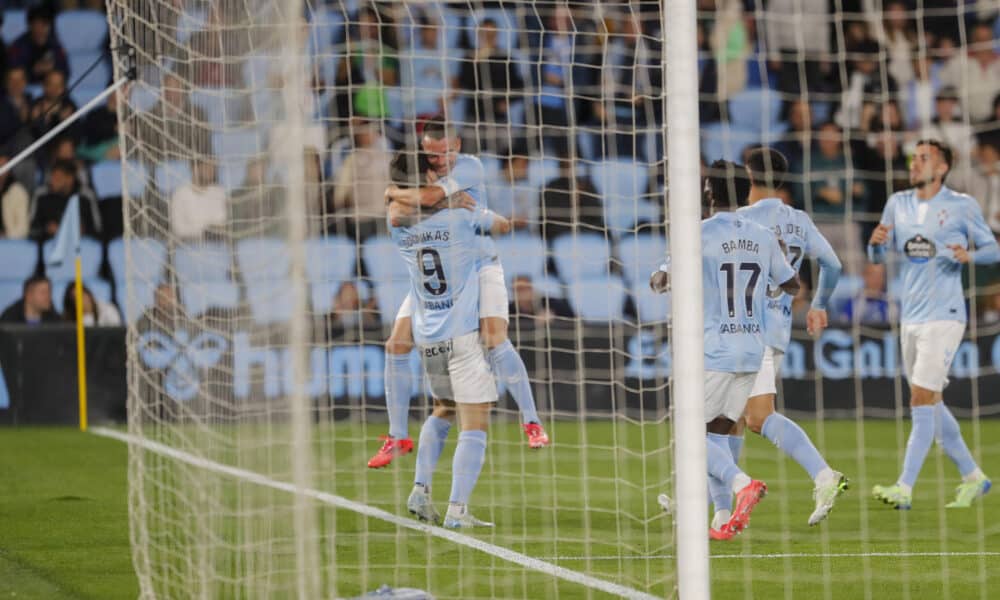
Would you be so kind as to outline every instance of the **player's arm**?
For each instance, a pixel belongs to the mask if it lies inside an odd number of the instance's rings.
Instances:
[[[492,235],[502,235],[510,232],[512,228],[510,220],[488,209],[481,209],[476,211],[474,227],[480,231],[487,231]]]
[[[781,282],[778,285],[783,292],[793,296],[797,294],[800,288],[800,282],[795,270],[788,262],[784,252],[782,251],[781,244],[777,236],[770,236],[770,254],[769,275],[772,281]]]
[[[424,208],[432,208],[446,206],[454,208],[463,208],[471,210],[475,209],[477,205],[474,199],[467,194],[456,193],[448,196],[443,188],[437,185],[432,185],[415,188],[389,188],[386,193],[387,200],[391,202],[397,202],[411,209]]]
[[[867,248],[867,252],[870,262],[877,264],[885,263],[888,242],[892,239],[893,220],[895,199],[891,196],[881,216],[880,222],[876,227],[871,236]]]
[[[811,335],[816,335],[828,326],[827,306],[842,273],[842,265],[828,241],[813,225],[812,227],[809,253],[820,265],[817,287],[809,310],[806,317],[807,329]]]
[[[960,263],[989,264],[1000,262],[1000,248],[993,233],[985,221],[980,206],[974,201],[970,201],[968,235],[976,247],[971,251],[957,244],[949,245],[954,254],[954,259]]]

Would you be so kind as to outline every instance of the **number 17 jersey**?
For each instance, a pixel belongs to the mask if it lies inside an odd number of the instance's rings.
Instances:
[[[783,284],[796,274],[788,263],[773,232],[734,213],[720,213],[702,222],[702,268],[704,303],[704,335],[705,369],[712,371],[747,373],[759,370],[764,350],[764,325],[767,300],[766,293],[769,279]],[[674,293],[684,293],[674,285]]]

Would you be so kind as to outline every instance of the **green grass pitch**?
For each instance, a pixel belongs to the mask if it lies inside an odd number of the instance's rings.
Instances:
[[[958,479],[952,464],[932,449],[915,491],[914,509],[896,512],[869,499],[871,485],[895,480],[908,424],[871,420],[859,425],[853,421],[828,421],[818,436],[813,422],[803,423],[833,465],[851,477],[851,487],[826,523],[810,529],[805,521],[812,509],[811,484],[801,470],[758,436],[748,436],[743,465],[750,474],[769,483],[770,493],[755,513],[749,530],[733,542],[711,544],[714,598],[955,598],[990,598],[1000,586],[1000,496],[990,496],[971,510],[943,510]],[[496,530],[473,532],[475,538],[655,595],[671,595],[675,584],[671,519],[661,514],[654,498],[671,471],[665,425],[573,421],[551,424],[554,447],[529,452],[516,426],[502,423],[493,429],[483,478],[473,497],[477,516],[498,522]],[[0,433],[0,598],[137,598],[138,584],[132,567],[127,514],[127,449],[121,442],[60,428],[13,428]],[[427,589],[439,598],[606,598],[606,594],[522,568],[474,549],[321,504],[314,512],[321,564],[318,576],[325,588],[347,598],[386,584]],[[406,456],[386,470],[371,471],[363,467],[385,425],[338,425],[317,429],[316,487],[402,515],[415,457]],[[279,591],[293,576],[286,548],[293,543],[282,523],[270,524],[276,541],[256,556],[269,556],[271,573],[257,583]],[[984,420],[978,425],[979,457],[986,473],[1000,474],[1000,421]],[[273,502],[272,512],[245,518],[251,524],[218,520],[219,532],[249,527],[231,541],[261,533],[262,524],[292,502],[277,491],[259,496]],[[451,435],[435,480],[434,498],[444,511],[455,433]],[[224,510],[240,506],[234,489],[251,498],[253,485],[219,482]],[[247,588],[219,586],[210,597],[249,597]],[[223,575],[237,563],[216,553],[213,568]],[[184,577],[165,578],[175,596]],[[183,531],[186,515],[163,521]],[[238,462],[245,467],[258,459],[244,453]],[[967,439],[974,439],[971,423],[962,422]],[[269,458],[280,464],[282,450],[274,449]],[[191,492],[192,502],[211,502]]]

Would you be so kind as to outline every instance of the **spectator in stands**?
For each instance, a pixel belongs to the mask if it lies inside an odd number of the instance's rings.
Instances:
[[[992,25],[988,23],[978,23],[973,26],[969,35],[967,50],[967,60],[963,61],[961,56],[955,56],[946,65],[942,71],[941,76],[944,83],[962,91],[964,104],[971,121],[975,123],[983,122],[990,118],[993,100],[1000,91],[1000,57],[994,48]]]
[[[73,114],[76,110],[76,106],[66,93],[66,76],[62,71],[52,70],[45,77],[43,87],[43,95],[33,102],[31,106],[30,116],[32,131],[36,137],[40,137]],[[69,131],[74,130],[76,126],[71,124]]]
[[[896,81],[901,83],[910,81],[914,76],[912,60],[917,41],[917,32],[914,21],[908,16],[908,8],[903,0],[893,0],[886,4],[883,10],[880,26],[876,31],[876,38],[885,49],[888,56],[888,72]]]
[[[758,26],[773,70],[779,71],[779,90],[797,95],[803,88],[813,92],[825,91],[828,86],[826,80],[832,64],[827,61],[831,51],[828,2],[824,0],[770,0],[767,11],[761,11]],[[800,66],[805,68],[805,82],[800,79]],[[804,65],[800,62],[800,57],[804,59]]]
[[[326,319],[328,337],[332,339],[345,337],[360,337],[360,329],[374,329],[380,326],[380,313],[374,293],[369,289],[367,300],[363,301],[357,285],[352,281],[344,281],[339,287],[335,295],[332,308]]]
[[[196,86],[214,88],[222,87],[237,88],[245,87],[243,76],[242,61],[228,58],[246,56],[253,47],[250,37],[250,29],[240,22],[241,3],[208,3],[208,22],[204,28],[193,33],[185,46],[189,51],[189,58],[178,63],[182,75]]]
[[[477,47],[468,51],[460,64],[458,73],[452,86],[456,90],[460,89],[465,92],[466,104],[466,121],[479,123],[479,132],[474,132],[479,139],[463,141],[463,146],[474,149],[478,146],[469,142],[483,142],[479,149],[499,153],[507,149],[512,105],[523,104],[524,81],[507,51],[498,48],[497,26],[494,20],[487,18],[480,23],[477,34]]]
[[[854,297],[846,299],[839,312],[838,319],[843,323],[858,323],[866,325],[887,325],[896,318],[894,306],[889,301],[886,290],[886,275],[885,266],[880,264],[866,263],[863,272],[863,286]]]
[[[953,149],[954,163],[948,176],[955,175],[967,178],[971,163],[974,141],[972,130],[962,115],[959,93],[954,87],[946,86],[940,89],[935,98],[935,115],[930,126],[921,131],[921,137],[938,139],[948,144]]]
[[[21,67],[25,69],[30,83],[41,83],[51,71],[60,71],[65,79],[69,74],[67,55],[57,37],[53,27],[54,15],[53,11],[43,4],[29,9],[27,13],[28,30],[12,43],[8,50],[8,62],[11,67]]]
[[[942,86],[940,75],[941,66],[933,62],[929,54],[925,53],[919,53],[914,57],[912,69],[914,74],[913,78],[904,83],[901,94],[905,110],[907,129],[916,130],[930,125],[934,117],[935,109],[935,101]]]
[[[243,182],[230,196],[228,214],[228,221],[231,232],[235,240],[253,236],[274,236],[281,237],[287,234],[286,208],[280,186],[268,180],[268,163],[266,157],[254,158],[248,162]]]
[[[784,155],[789,158],[793,165],[801,161],[801,157],[812,151],[813,123],[812,109],[808,101],[801,99],[788,103],[786,110],[787,114],[786,119],[789,125],[788,131],[782,135],[782,140],[773,146],[778,150]]]
[[[46,185],[36,189],[30,205],[31,236],[44,240],[51,238],[57,233],[62,216],[71,197],[75,194],[79,195],[79,205],[82,233],[86,235],[97,237],[102,231],[102,224],[97,200],[92,190],[79,184],[77,177],[78,166],[72,161],[58,160],[51,166]]]
[[[0,176],[0,224],[2,237],[9,239],[23,239],[27,237],[29,232],[29,195],[24,186],[9,172]],[[0,156],[0,168],[9,161],[9,156]]]
[[[110,95],[105,104],[93,110],[84,117],[79,128],[80,144],[77,151],[80,158],[89,162],[96,162],[104,160],[119,160],[118,109],[119,102],[123,101],[123,95],[120,89]]]
[[[1000,322],[1000,291],[989,295],[979,306],[981,311],[977,325],[983,326],[994,325]]]
[[[120,314],[117,308],[111,303],[96,299],[88,287],[83,286],[83,324],[88,327],[97,326],[120,326],[122,323]],[[63,320],[76,323],[76,304],[75,287],[72,283],[66,286],[63,298]]]
[[[567,318],[573,318],[574,314],[569,304],[565,300],[543,296],[537,294],[530,276],[520,274],[514,276],[512,283],[513,297],[509,306],[509,314],[513,317],[531,319],[538,325],[543,326],[551,321],[554,317]]]
[[[949,186],[958,191],[969,194],[980,202],[986,219],[995,235],[1000,236],[1000,131],[989,131],[980,134],[976,152],[976,160],[965,176],[959,175],[953,179],[949,179]]]
[[[173,234],[182,239],[189,240],[199,240],[205,236],[223,232],[226,225],[227,211],[226,191],[217,183],[217,169],[213,159],[201,157],[191,161],[192,181],[179,186],[174,192],[170,201],[170,227]]]
[[[864,182],[866,201],[863,208],[865,212],[862,230],[862,240],[867,240],[881,214],[890,195],[894,192],[910,188],[908,161],[903,149],[903,135],[901,131],[885,126],[879,118],[872,120],[872,127],[864,145],[858,146],[856,153],[860,179]]]
[[[560,173],[558,177],[544,185],[540,198],[540,210],[542,222],[542,234],[545,239],[551,241],[560,235],[581,232],[603,233],[605,228],[603,217],[603,206],[599,195],[590,179],[577,173],[577,160],[563,158],[560,162]]]
[[[502,163],[498,178],[488,183],[488,195],[490,209],[511,221],[512,226],[518,229],[535,226],[539,221],[539,209],[537,190],[531,183],[529,177],[529,162],[527,146],[516,147]]]
[[[573,43],[573,21],[570,9],[560,4],[555,6],[543,35],[540,77],[537,87],[538,91],[536,122],[541,126],[544,146],[557,156],[564,157],[569,155],[570,102],[568,87],[571,80],[574,62]]]
[[[91,187],[90,176],[85,163],[77,157],[76,144],[73,138],[67,135],[59,135],[50,142],[48,148],[47,164],[51,165],[60,160],[70,161],[76,165],[77,169],[76,176],[80,185],[88,187]]]
[[[336,70],[336,78],[334,85],[333,112],[336,118],[345,119],[351,114],[373,118],[383,118],[388,116],[388,105],[383,86],[397,86],[399,69],[396,37],[394,31],[394,24],[389,16],[366,5],[359,10],[348,29],[349,43],[349,53],[341,61]]]
[[[162,282],[155,288],[153,305],[146,309],[136,322],[136,328],[141,333],[152,331],[164,332],[171,336],[177,327],[186,317],[181,305],[177,289],[169,283]]]
[[[849,61],[849,78],[841,94],[840,106],[835,115],[835,122],[846,130],[856,130],[867,131],[866,115],[874,114],[875,109],[883,105],[889,97],[897,92],[898,86],[892,76],[884,72],[884,68],[878,61],[880,50],[878,43],[869,39],[864,42],[852,53],[853,57]]]
[[[4,80],[5,88],[5,93],[0,99],[0,140],[6,141],[12,139],[29,122],[32,100],[27,91],[27,75],[25,69],[21,67],[11,67],[6,73]],[[22,140],[24,146],[31,142]],[[23,135],[31,135],[26,130]]]
[[[192,104],[190,100],[190,91],[186,82],[175,74],[167,73],[162,78],[160,100],[147,112],[139,112],[132,121],[136,130],[133,135],[143,140],[147,151],[143,158],[155,165],[168,160],[190,160],[193,156],[212,157],[211,133],[207,125],[207,117],[201,108]]]
[[[448,88],[453,82],[458,66],[449,55],[450,51],[441,46],[442,31],[440,27],[432,24],[425,14],[419,14],[417,21],[414,49],[401,57],[402,85],[414,90],[414,110],[419,120],[445,112],[446,103],[451,92]]]
[[[0,323],[35,325],[45,323],[57,323],[62,320],[52,307],[51,284],[48,278],[42,275],[34,275],[24,282],[22,298],[6,308],[0,316]]]
[[[375,124],[371,122],[358,121],[354,127],[354,149],[348,154],[335,178],[332,206],[337,231],[352,237],[356,235],[363,237],[370,235],[384,225],[385,213],[385,191],[390,183],[389,170],[391,155],[386,149],[387,145],[380,142],[380,135]]]

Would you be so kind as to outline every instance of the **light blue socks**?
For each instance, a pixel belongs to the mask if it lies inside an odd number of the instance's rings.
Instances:
[[[765,420],[761,430],[762,435],[799,464],[806,470],[811,478],[815,480],[818,474],[829,466],[825,461],[802,428],[797,424],[780,413],[774,412]]]
[[[453,473],[451,495],[449,501],[451,503],[467,504],[478,479],[484,462],[487,438],[486,432],[479,430],[461,431],[453,461]]]
[[[412,393],[412,382],[410,368],[410,354],[396,355],[387,353],[385,367],[385,397],[389,420],[389,435],[396,439],[403,439],[408,437],[409,406]]]
[[[495,375],[502,383],[506,385],[519,409],[524,423],[539,422],[537,411],[528,375],[523,361],[508,339],[501,344],[489,351],[489,361]]]
[[[415,484],[430,487],[434,471],[444,447],[451,425],[448,420],[431,415],[425,421],[421,429],[418,445],[416,460]]]
[[[718,484],[731,491],[735,480],[742,472],[733,460],[728,441],[728,436],[717,434],[707,433],[707,463],[710,480],[715,479],[712,485]]]
[[[934,405],[936,428],[936,438],[950,459],[954,462],[962,476],[966,477],[978,469],[977,465],[962,437],[959,424],[947,406],[942,401]]]
[[[902,473],[899,479],[898,483],[912,488],[918,476],[934,438],[935,426],[935,406],[917,406],[912,409],[912,428],[907,444]]]
[[[733,497],[732,490],[723,482],[714,477],[709,476],[709,495],[716,512],[723,510],[732,511]],[[734,463],[738,463],[743,443],[743,437],[739,436],[708,433],[708,437],[713,439],[714,442],[728,448],[731,454]]]

